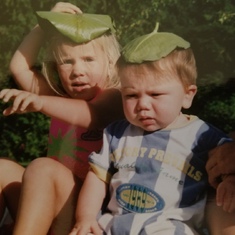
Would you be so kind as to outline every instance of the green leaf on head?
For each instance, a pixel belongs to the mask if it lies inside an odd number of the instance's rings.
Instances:
[[[122,51],[122,55],[124,58],[126,62],[135,63],[141,63],[147,61],[155,61],[160,59],[166,56],[171,52],[178,47],[178,48],[182,48],[186,49],[190,47],[190,43],[186,41],[182,38],[172,33],[162,32],[158,32],[159,23],[156,23],[156,27],[155,27],[154,31],[149,34],[144,35],[137,38],[128,43],[123,49]]]

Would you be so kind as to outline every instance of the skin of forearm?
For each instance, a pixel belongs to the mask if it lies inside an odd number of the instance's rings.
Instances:
[[[11,60],[10,65],[10,70],[13,76],[15,81],[20,88],[24,90],[32,92],[40,95],[40,90],[47,90],[42,94],[53,94],[52,91],[48,92],[49,90],[48,88],[46,89],[45,87],[49,87],[46,82],[41,73],[34,68],[37,58],[40,49],[44,40],[44,34],[39,26],[35,26],[33,30],[26,36],[14,54]]]
[[[122,106],[122,101],[120,93],[117,89],[109,89],[103,91],[95,101],[87,102],[87,101],[69,98],[65,98],[56,96],[40,96],[42,100],[43,105],[41,110],[39,111],[50,117],[57,118],[65,122],[82,127],[90,129],[102,129],[112,122],[124,117]]]
[[[23,40],[13,56],[10,63],[10,70],[13,74],[16,73],[21,72],[19,71],[24,70],[32,68],[35,64],[38,54],[39,51],[44,41],[44,33],[38,25],[36,25],[27,36]]]
[[[98,213],[101,208],[103,201],[105,197],[107,188],[107,184],[99,179],[92,171],[89,171],[85,180],[82,188],[79,195],[77,207],[76,216],[77,221],[79,221],[83,219],[81,218],[88,217],[92,218],[90,217],[96,218],[96,217]]]
[[[53,118],[56,118],[73,125],[77,125],[81,127],[87,128],[87,127],[91,126],[92,120],[92,113],[95,112],[90,109],[92,109],[91,105],[87,102],[83,100],[79,100],[68,98],[59,97],[53,96],[41,96],[42,102],[43,103],[42,107],[43,108],[39,111],[46,115]]]

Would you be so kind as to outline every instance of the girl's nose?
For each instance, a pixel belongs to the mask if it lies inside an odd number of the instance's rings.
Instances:
[[[85,70],[84,66],[82,66],[82,63],[76,63],[73,65],[72,74],[73,79],[74,78],[80,76],[82,76],[83,75]]]

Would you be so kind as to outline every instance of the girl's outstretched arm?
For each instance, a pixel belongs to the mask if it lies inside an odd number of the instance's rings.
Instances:
[[[4,115],[9,115],[14,113],[37,112],[41,112],[47,116],[56,118],[68,123],[82,127],[91,129],[102,128],[106,127],[107,125],[116,120],[124,118],[121,95],[118,89],[113,88],[104,90],[94,101],[89,102],[82,100],[77,99],[65,98],[53,96],[41,96],[28,92],[15,89],[5,89],[0,92],[0,98],[5,102],[12,101],[12,105],[4,110]]]
[[[42,96],[43,101],[43,105],[40,111],[46,115],[52,117],[57,118],[65,122],[82,127],[90,129],[99,128],[103,129],[109,124],[114,121],[119,120],[124,118],[122,103],[121,92],[117,89],[114,88],[110,89],[106,89],[98,96],[96,100],[89,102],[82,100],[73,99],[69,98],[55,97]]]

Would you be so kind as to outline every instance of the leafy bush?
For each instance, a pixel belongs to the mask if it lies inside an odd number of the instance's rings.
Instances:
[[[225,84],[221,85],[215,85],[199,86],[198,90],[198,94],[197,94],[192,107],[189,111],[197,115],[204,120],[211,123],[222,130],[228,133],[235,130],[235,78],[230,78]]]

